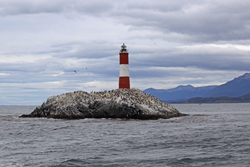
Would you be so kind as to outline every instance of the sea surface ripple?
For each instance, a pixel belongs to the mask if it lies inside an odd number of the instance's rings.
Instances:
[[[190,167],[211,166],[237,166],[246,167],[250,166],[250,103],[240,104],[173,104],[182,113],[190,114],[190,116],[181,117],[169,119],[149,120],[97,119],[68,120],[64,120],[40,118],[19,118],[20,115],[30,113],[36,106],[0,106],[0,167],[6,167],[10,166],[21,167],[39,166],[40,167],[61,167],[84,166],[89,167],[108,166],[142,166],[140,167],[163,166],[175,167],[186,166]]]

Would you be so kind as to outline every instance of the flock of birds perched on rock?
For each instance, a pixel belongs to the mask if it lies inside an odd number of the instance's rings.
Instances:
[[[41,106],[36,108],[31,114],[27,115],[23,115],[22,117],[41,117],[64,118],[72,119],[89,118],[121,118],[146,119],[169,118],[177,116],[184,116],[179,111],[172,106],[162,101],[151,95],[147,94],[143,92],[138,89],[114,89],[116,90],[107,91],[93,92],[89,93],[82,91],[78,91],[66,93],[61,95],[53,96],[49,97]]]

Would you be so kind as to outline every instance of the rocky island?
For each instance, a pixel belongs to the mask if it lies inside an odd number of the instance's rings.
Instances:
[[[118,89],[109,91],[93,92],[89,93],[82,91],[78,91],[67,93],[60,95],[49,97],[42,105],[38,107],[31,113],[27,115],[23,115],[20,117],[41,117],[52,118],[73,119],[96,118],[111,118],[134,119],[157,119],[162,118],[164,119],[187,115],[181,113],[171,105],[164,102],[160,100],[155,97],[145,93],[137,89]]]

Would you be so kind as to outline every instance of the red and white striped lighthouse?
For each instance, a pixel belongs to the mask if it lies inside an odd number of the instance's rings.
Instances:
[[[122,44],[121,49],[119,55],[120,53],[120,66],[119,83],[119,89],[125,88],[130,89],[130,85],[129,72],[129,62],[127,49],[125,44],[123,42],[123,46]]]

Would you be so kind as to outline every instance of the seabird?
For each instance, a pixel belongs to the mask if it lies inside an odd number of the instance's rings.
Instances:
[[[73,71],[76,73],[76,70]]]

